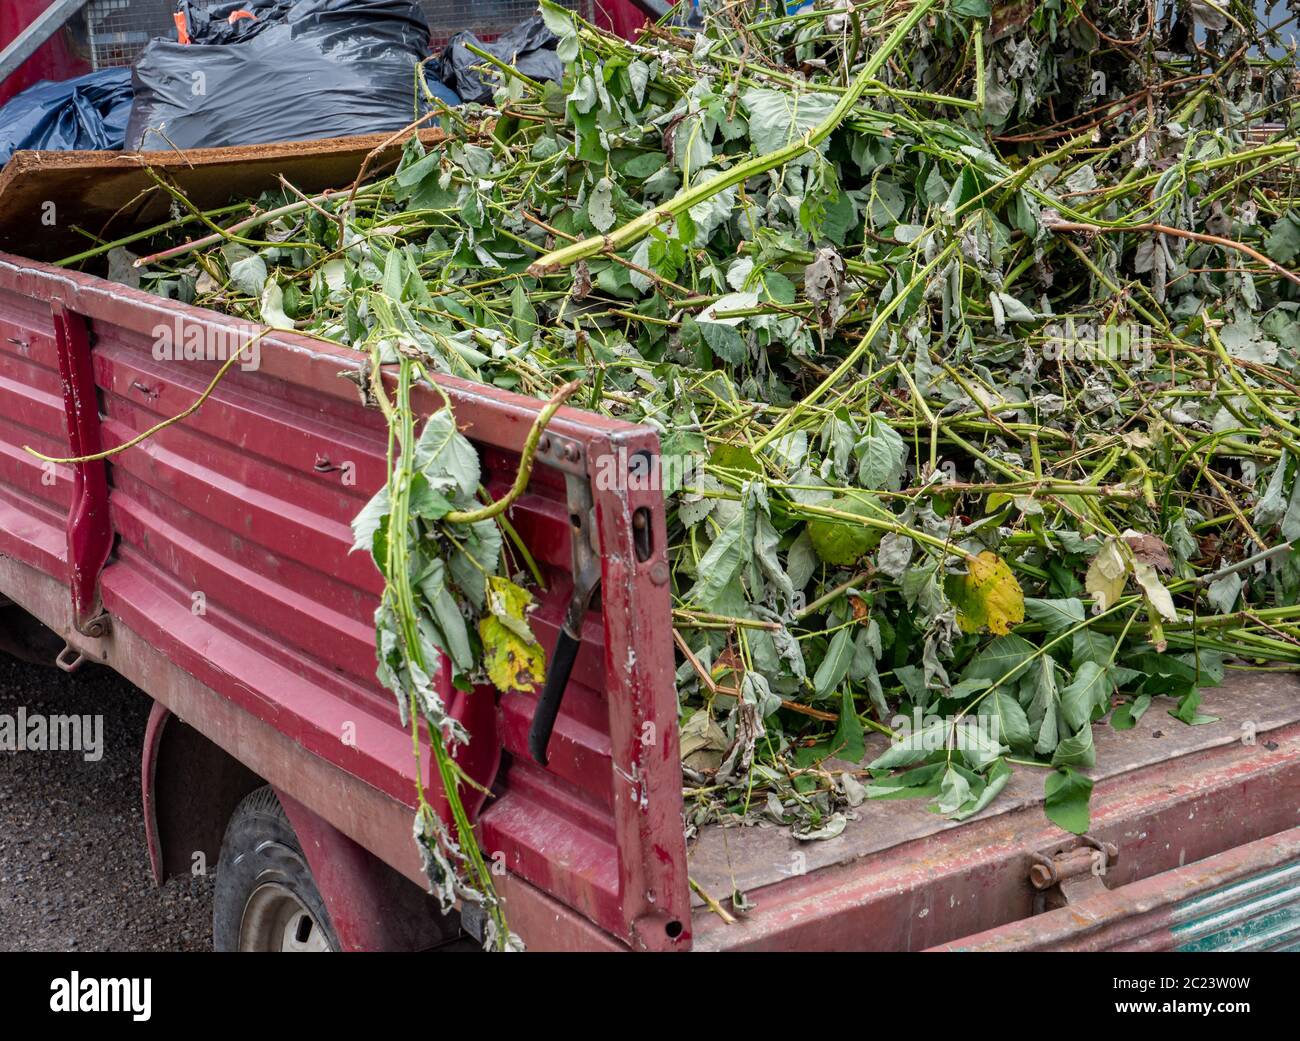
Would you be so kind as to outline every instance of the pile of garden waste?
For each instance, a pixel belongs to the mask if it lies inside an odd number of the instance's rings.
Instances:
[[[819,0],[788,14],[782,2],[701,0],[702,31],[661,24],[628,43],[544,2],[566,71],[563,83],[537,83],[497,63],[495,105],[438,110],[447,141],[427,148],[411,133],[399,168],[350,192],[304,198],[288,187],[194,244],[183,198],[168,248],[139,263],[148,288],[210,308],[337,341],[401,368],[395,391],[375,391],[394,431],[393,478],[354,524],[389,585],[377,618],[380,673],[415,726],[427,724],[445,785],[457,788],[456,745],[468,738],[446,717],[429,676],[445,654],[459,683],[538,691],[546,659],[529,626],[531,559],[481,493],[478,460],[446,411],[413,418],[408,390],[432,374],[452,374],[657,428],[664,456],[688,831],[708,822],[786,825],[806,839],[834,837],[865,799],[916,796],[956,820],[985,808],[1019,768],[1045,772],[1048,816],[1073,832],[1086,829],[1096,728],[1132,729],[1147,712],[1204,725],[1200,693],[1232,671],[1300,665],[1300,370],[1300,237],[1290,12],[1279,6],[1266,21],[1241,0],[1041,0],[990,6],[989,0]],[[423,802],[416,828],[439,892],[481,896],[492,909],[490,942],[511,942],[464,811],[453,834]],[[871,730],[892,738],[878,757],[864,751]]]

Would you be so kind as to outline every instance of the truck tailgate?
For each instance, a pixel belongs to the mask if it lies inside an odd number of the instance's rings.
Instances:
[[[738,888],[755,907],[731,926],[696,903],[695,948],[919,950],[945,944],[965,946],[963,938],[1015,922],[996,936],[1027,946],[1039,928],[1056,930],[1051,946],[1065,946],[1062,937],[1085,928],[1069,908],[1034,917],[1036,891],[1028,877],[1036,859],[1079,844],[1079,840],[1052,824],[1042,812],[1043,772],[1020,767],[1005,791],[979,816],[958,824],[928,811],[923,800],[865,802],[842,834],[827,841],[800,843],[784,828],[705,828],[689,850],[690,875],[707,893],[722,899]],[[1091,801],[1091,837],[1119,849],[1100,881],[1110,890],[1187,866],[1250,842],[1259,868],[1270,866],[1261,851],[1285,847],[1286,833],[1300,825],[1300,681],[1288,674],[1229,672],[1223,687],[1205,690],[1204,712],[1221,717],[1217,723],[1191,727],[1171,718],[1156,703],[1134,730],[1118,733],[1105,726],[1096,727],[1097,767],[1087,772],[1097,781]],[[1140,903],[1105,903],[1111,919],[1137,913]],[[1103,942],[1121,942],[1121,932],[1105,931]],[[869,741],[867,760],[884,747]]]

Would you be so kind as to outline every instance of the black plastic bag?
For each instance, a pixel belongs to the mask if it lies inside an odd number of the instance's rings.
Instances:
[[[534,16],[493,41],[486,43],[467,30],[455,34],[447,44],[440,61],[440,79],[466,102],[488,103],[492,100],[494,84],[501,77],[499,72],[488,71],[486,83],[480,70],[488,64],[463,45],[468,42],[502,60],[533,80],[541,82],[563,80],[563,66],[556,53],[558,38],[545,25],[540,16]]]
[[[190,45],[155,39],[147,46],[133,70],[136,96],[126,137],[130,149],[217,147],[334,137],[397,130],[409,124],[425,107],[416,105],[415,65],[428,56],[429,30],[419,5],[411,0],[240,0],[204,10],[186,10]],[[249,11],[255,18],[229,18],[237,11]],[[439,93],[440,85],[429,75],[430,88]],[[451,104],[459,100],[449,92],[441,96]]]
[[[290,10],[298,0],[243,0],[205,8],[196,8],[187,0],[182,0],[177,6],[186,16],[187,28],[191,41],[207,45],[225,45],[249,40],[273,25],[286,21]],[[244,13],[251,14],[253,18],[243,17]]]
[[[131,75],[129,69],[111,68],[62,82],[41,81],[17,95],[0,109],[0,166],[4,165],[15,151],[22,149],[60,151],[104,149],[117,150],[123,147],[132,101]]]

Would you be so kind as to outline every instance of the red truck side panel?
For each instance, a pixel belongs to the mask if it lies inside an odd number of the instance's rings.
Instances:
[[[358,370],[358,355],[292,334],[277,333],[262,340],[257,371],[234,367],[197,413],[108,461],[109,513],[116,542],[97,589],[115,631],[86,646],[102,658],[139,637],[199,682],[311,754],[399,803],[411,803],[415,761],[390,696],[375,684],[372,620],[380,579],[364,554],[350,554],[350,520],[385,479],[386,427],[339,372]],[[453,710],[475,737],[460,755],[470,774],[498,789],[480,814],[481,844],[515,874],[635,947],[688,947],[690,928],[681,809],[662,496],[616,481],[613,489],[593,483],[602,568],[601,608],[590,615],[546,770],[527,760],[526,737],[533,701],[522,695],[498,699],[486,688],[452,698]],[[153,348],[162,328],[216,342],[236,325],[231,319],[87,277],[0,254],[0,552],[65,583],[71,578],[64,529],[73,490],[68,467],[44,467],[21,449],[26,443],[55,456],[69,451],[51,306],[86,318],[104,443],[117,445],[193,404],[217,370],[218,362],[160,360]],[[540,639],[552,643],[569,594],[569,526],[562,473],[542,465],[510,517],[549,579],[536,620]],[[482,449],[486,484],[497,492],[513,480],[513,466],[541,403],[491,388],[441,379],[462,428]],[[654,432],[564,409],[549,429],[576,444],[589,476],[605,461],[659,450]],[[630,518],[647,510],[653,552],[638,560]],[[217,712],[204,723],[188,720],[225,748],[232,743]],[[349,814],[289,791],[340,829]],[[426,412],[440,407],[437,395],[425,391],[416,402]],[[434,792],[427,749],[421,765]]]
[[[90,71],[90,65],[83,55],[76,54],[71,46],[71,34],[66,26],[44,44],[8,78],[0,82],[0,105],[27,88],[42,80],[59,81],[75,77]],[[6,0],[0,7],[0,50],[14,39],[49,6],[52,0]]]

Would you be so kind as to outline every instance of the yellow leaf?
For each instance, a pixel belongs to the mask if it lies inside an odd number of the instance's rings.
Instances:
[[[1010,632],[1011,625],[1024,621],[1024,593],[1013,573],[1005,561],[991,551],[983,551],[970,562],[967,575],[953,577],[958,580],[948,585],[948,591],[957,608],[957,623],[964,632],[973,633],[986,626],[995,634],[1004,635]]]
[[[490,614],[480,620],[478,627],[484,650],[484,662],[489,678],[498,689],[504,692],[516,691],[531,692],[536,691],[545,674],[545,652],[534,636],[525,616],[533,604],[533,598],[527,590],[504,578],[493,576],[489,578],[488,603]]]
[[[537,642],[527,643],[493,616],[480,620],[479,631],[484,647],[484,661],[489,678],[498,689],[504,692],[514,691],[531,692],[536,691],[545,674],[545,651]]]

